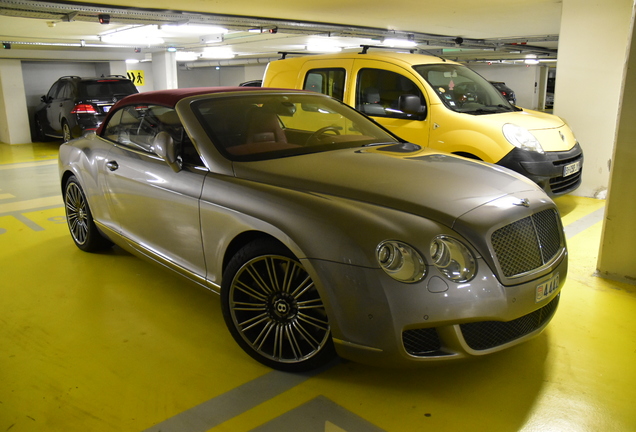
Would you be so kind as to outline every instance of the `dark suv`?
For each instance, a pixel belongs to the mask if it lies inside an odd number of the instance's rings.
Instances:
[[[126,77],[119,75],[104,77],[83,78],[76,76],[65,76],[58,79],[52,86],[46,95],[41,98],[43,103],[36,110],[34,124],[36,139],[41,141],[47,137],[61,138],[66,142],[73,138],[81,136],[84,132],[97,129],[106,116],[113,104],[124,97],[138,92],[133,83]]]
[[[514,104],[512,105],[516,104],[516,97],[514,91],[510,88],[503,82],[497,82],[491,81],[490,83],[507,99],[509,103]]]

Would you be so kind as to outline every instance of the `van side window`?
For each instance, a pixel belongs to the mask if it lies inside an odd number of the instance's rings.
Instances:
[[[360,70],[358,74],[356,93],[356,109],[371,116],[418,120],[423,120],[426,116],[426,104],[422,93],[414,82],[408,78],[397,73],[380,69],[365,68]]]
[[[339,68],[325,68],[321,69],[313,69],[308,72],[305,78],[303,89],[306,90],[317,92],[331,96],[341,101],[344,99],[345,69]]]

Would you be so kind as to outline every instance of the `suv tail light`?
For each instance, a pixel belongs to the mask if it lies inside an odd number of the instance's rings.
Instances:
[[[77,104],[70,113],[75,114],[95,114],[97,113],[94,107],[90,104]]]

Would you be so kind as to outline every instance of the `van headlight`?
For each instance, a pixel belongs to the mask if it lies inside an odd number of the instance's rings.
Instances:
[[[472,279],[476,273],[476,261],[470,250],[461,242],[451,237],[445,236],[438,236],[430,243],[430,254],[433,263],[444,276],[452,281],[461,283],[466,282]]]
[[[409,245],[399,241],[388,240],[380,243],[376,249],[376,259],[384,271],[393,278],[401,282],[408,283],[413,283],[421,281],[426,273],[426,267],[423,258],[419,252]]]
[[[534,151],[542,154],[545,152],[539,142],[533,134],[525,128],[512,124],[507,123],[503,125],[502,131],[507,141],[516,147],[528,151]]]

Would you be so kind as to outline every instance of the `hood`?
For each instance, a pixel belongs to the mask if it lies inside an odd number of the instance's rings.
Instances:
[[[499,129],[503,124],[508,123],[514,124],[532,131],[562,128],[566,123],[559,117],[551,114],[525,109],[521,111],[509,112],[505,113],[487,114],[476,116],[475,117],[479,122],[492,123]]]
[[[360,201],[422,216],[450,226],[460,216],[475,208],[509,194],[524,191],[535,191],[539,188],[528,179],[502,167],[428,150],[412,144],[396,144],[387,146],[338,150],[256,162],[236,162],[234,166],[237,177],[281,187]]]

